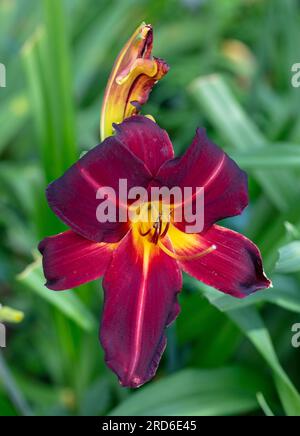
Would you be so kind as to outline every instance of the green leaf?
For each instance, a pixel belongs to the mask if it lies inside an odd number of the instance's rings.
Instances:
[[[39,258],[36,262],[26,268],[18,277],[18,281],[29,289],[34,292],[46,301],[56,307],[61,312],[76,323],[82,328],[87,331],[95,330],[97,323],[94,317],[83,304],[73,291],[69,290],[65,292],[57,292],[47,289],[44,284],[45,282],[41,266],[41,261]]]
[[[273,290],[260,291],[253,295],[243,300],[239,300],[215,290],[207,286],[201,284],[187,277],[186,282],[198,289],[204,289],[204,295],[213,305],[223,312],[226,311],[227,316],[233,321],[248,338],[265,360],[272,370],[274,375],[276,385],[278,390],[278,394],[281,399],[285,412],[289,415],[300,414],[300,396],[296,389],[281,366],[273,346],[271,338],[257,309],[253,306],[246,306],[251,298],[258,298],[263,292],[272,294]]]
[[[263,144],[262,149],[242,152],[234,152],[230,153],[231,157],[242,167],[249,170],[258,169],[286,169],[293,168],[298,169],[300,165],[300,146],[289,144],[284,145],[275,143],[270,145]]]
[[[290,240],[300,239],[300,233],[297,227],[296,227],[291,223],[289,221],[285,221],[284,224],[287,235]]]
[[[283,369],[278,359],[272,343],[271,338],[262,320],[258,311],[253,307],[248,307],[246,308],[234,310],[227,312],[228,316],[235,322],[256,348],[268,364],[272,370],[274,375],[275,383],[277,387],[278,394],[280,398],[286,414],[290,416],[300,415],[300,396],[296,389]]]
[[[246,152],[253,151],[267,143],[267,141],[239,104],[222,78],[216,74],[211,76],[198,78],[191,84],[190,89],[191,94],[200,107],[227,143],[232,147],[241,152]],[[292,173],[270,170],[266,173],[265,171],[254,168],[253,175],[276,207],[283,211],[288,210],[290,203],[296,199],[299,193],[298,185],[296,179]]]
[[[111,416],[137,416],[141,415],[156,416],[168,415],[173,416],[202,416],[235,415],[249,412],[257,409],[256,393],[266,389],[265,381],[253,371],[239,367],[229,367],[231,368],[205,370],[187,369],[152,383],[146,386],[128,398],[111,412]]]
[[[266,416],[274,416],[274,415],[267,402],[265,399],[264,395],[260,392],[257,395],[257,399],[259,404],[264,412]]]
[[[293,241],[288,244],[280,248],[279,249],[279,259],[275,267],[276,272],[283,273],[292,273],[300,271],[300,241]]]
[[[68,35],[65,22],[65,16],[63,8],[64,4],[58,0],[43,0],[44,25],[39,27],[35,33],[26,41],[22,53],[28,83],[29,95],[36,128],[37,138],[46,178],[48,182],[60,176],[78,157],[76,139],[75,109],[72,82],[72,72],[70,58]]]
[[[15,380],[9,366],[6,361],[1,350],[0,352],[0,380],[12,402],[15,406],[18,411],[24,416],[32,416],[33,414],[23,395],[23,394],[20,390],[18,385]]]
[[[95,380],[94,380],[90,387],[86,390],[82,398],[82,401],[80,405],[80,416],[98,416],[104,413],[108,408],[111,400],[111,396],[110,385],[107,379],[101,377]]]
[[[110,3],[112,7],[102,10],[102,12],[83,35],[82,35],[75,48],[74,63],[75,67],[74,71],[76,75],[75,79],[76,81],[75,86],[80,96],[86,91],[97,70],[101,70],[104,63],[107,63],[110,58],[112,47],[117,46],[121,51],[122,42],[120,46],[120,34],[124,35],[125,41],[129,25],[135,21],[133,14],[137,14],[136,23],[140,22],[143,19],[138,17],[139,11],[134,6],[135,0],[127,0],[123,2],[114,1]],[[98,124],[101,102],[98,100],[97,123]]]
[[[268,302],[279,306],[285,309],[296,313],[300,313],[300,295],[298,285],[293,278],[278,276],[274,276],[274,288],[260,291],[250,295],[244,299],[238,299],[228,295],[226,295],[214,289],[204,285],[201,285],[201,289],[205,289],[205,295],[211,303],[218,307],[219,311],[226,312],[232,310],[250,306],[260,303]],[[187,278],[186,283],[192,283]],[[196,286],[192,284],[189,286]]]
[[[19,132],[24,125],[28,117],[29,111],[29,102],[25,95],[21,94],[20,95],[16,95],[4,101],[1,101],[0,116],[1,133],[0,140],[0,154],[10,142]]]

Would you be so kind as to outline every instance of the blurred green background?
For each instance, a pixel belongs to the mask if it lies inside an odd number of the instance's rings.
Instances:
[[[292,326],[300,320],[300,116],[299,105],[300,89],[291,86],[291,66],[300,61],[300,3],[292,0],[0,0],[0,62],[6,65],[7,86],[0,91],[0,304],[24,312],[22,314],[0,309],[0,318],[7,327],[7,347],[0,349],[0,415],[246,415],[300,415],[300,350],[292,346]],[[63,294],[46,290],[36,247],[39,240],[64,228],[47,206],[44,196],[45,185],[57,177],[85,151],[99,143],[99,118],[101,102],[107,79],[115,57],[133,31],[143,20],[154,25],[154,54],[167,60],[171,67],[169,74],[156,86],[143,112],[152,114],[169,133],[179,154],[189,145],[197,126],[205,126],[211,138],[228,152],[249,173],[251,203],[242,216],[226,221],[225,225],[242,232],[253,239],[262,251],[266,270],[275,286],[239,302],[186,277],[181,299],[182,312],[175,324],[168,330],[168,346],[155,379],[135,392],[120,388],[115,376],[105,367],[97,333],[102,301],[102,291],[99,281]]]

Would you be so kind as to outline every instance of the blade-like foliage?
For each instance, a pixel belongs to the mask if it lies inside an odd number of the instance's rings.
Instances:
[[[0,2],[0,63],[6,69],[6,87],[0,87],[0,303],[25,315],[20,323],[5,322],[7,347],[0,354],[0,415],[242,415],[300,415],[300,399],[299,350],[292,339],[300,319],[299,241],[300,237],[300,138],[299,87],[292,87],[293,64],[300,63],[300,6],[297,0],[275,1],[213,0],[208,1],[114,0],[7,0]],[[169,134],[177,153],[183,153],[192,140],[196,127],[205,127],[209,137],[225,150],[249,175],[250,204],[241,216],[221,223],[252,238],[261,250],[266,271],[275,287],[238,300],[186,278],[180,300],[182,311],[175,324],[168,329],[168,345],[156,378],[136,392],[122,389],[113,374],[106,368],[97,335],[98,319],[102,305],[102,289],[98,281],[67,292],[54,292],[45,288],[40,260],[31,265],[33,252],[42,238],[66,230],[49,209],[45,197],[45,187],[76,161],[81,154],[99,143],[99,114],[105,86],[116,56],[133,31],[143,20],[154,27],[154,55],[164,58],[171,67],[167,76],[156,85],[142,113],[152,115]]]

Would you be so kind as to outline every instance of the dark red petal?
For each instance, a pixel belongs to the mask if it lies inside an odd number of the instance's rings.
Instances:
[[[180,261],[180,264],[184,271],[199,280],[219,290],[236,297],[242,298],[260,289],[271,287],[271,282],[265,275],[263,269],[261,256],[259,250],[254,243],[242,235],[231,230],[215,225],[203,234],[184,235],[178,229],[172,228],[168,235],[172,240],[173,247],[178,255],[192,256],[214,245],[216,249],[203,257],[192,260]],[[178,231],[182,235],[177,235]]]
[[[43,262],[44,274],[47,280],[46,286],[50,289],[57,290],[63,290],[72,288],[101,277],[105,272],[110,261],[115,244],[98,243],[92,242],[82,237],[71,231],[69,231],[50,237],[44,239],[39,245],[39,249],[43,257]]]
[[[113,188],[118,199],[119,187],[119,179],[127,179],[128,189],[134,186],[147,187],[151,176],[145,165],[114,137],[110,137],[87,153],[60,178],[49,185],[47,189],[47,197],[50,206],[57,216],[73,230],[88,239],[99,242],[115,242],[120,240],[127,231],[127,225],[119,222],[111,223],[112,222],[101,223],[97,220],[96,213],[97,208],[101,202],[96,196],[97,190],[101,187],[109,187]]]
[[[114,253],[113,259],[104,277],[103,285],[105,292],[104,310],[102,319],[100,340],[105,350],[107,365],[118,375],[121,385],[135,388],[145,383],[154,376],[166,344],[165,327],[175,319],[179,312],[179,308],[176,297],[181,288],[182,282],[180,270],[176,262],[162,252],[152,244],[153,250],[147,259],[147,249],[142,246],[138,249],[130,232],[120,244]]]
[[[172,144],[166,131],[162,129],[153,121],[143,116],[134,116],[119,124],[113,124],[116,131],[116,137],[137,156],[143,161],[151,173],[155,175],[162,164],[168,160],[174,158],[174,152]]]
[[[170,186],[189,187],[193,188],[193,193],[195,196],[196,188],[204,187],[204,229],[208,228],[217,221],[227,217],[239,215],[248,203],[248,197],[247,176],[227,154],[220,148],[209,140],[204,129],[198,129],[192,144],[182,157],[168,162],[162,166],[156,178],[161,185]],[[177,223],[178,227],[185,231],[186,224],[184,221],[181,223]]]

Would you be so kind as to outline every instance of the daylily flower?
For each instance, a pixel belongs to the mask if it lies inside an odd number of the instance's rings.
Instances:
[[[192,144],[182,157],[175,158],[172,144],[166,132],[148,118],[141,116],[134,116],[115,126],[116,133],[87,153],[62,176],[48,187],[47,194],[49,205],[56,214],[71,230],[45,239],[40,244],[47,287],[54,290],[62,290],[75,287],[103,276],[104,302],[100,335],[107,365],[117,374],[122,385],[135,388],[143,384],[154,376],[166,344],[165,329],[180,314],[177,296],[182,286],[182,270],[201,281],[235,297],[242,298],[262,288],[267,288],[272,284],[264,274],[259,250],[249,239],[231,230],[215,225],[218,220],[240,214],[248,203],[247,176],[224,151],[210,141],[203,129],[198,129]],[[99,203],[95,196],[99,187],[108,186],[118,192],[120,179],[126,179],[129,187],[139,186],[147,188],[153,186],[205,188],[204,230],[195,234],[185,233],[185,222],[176,222],[170,206],[171,213],[165,214],[165,203],[159,203],[157,217],[149,219],[147,202],[141,206],[145,213],[145,218],[142,223],[133,221],[99,223],[95,212]],[[119,203],[118,208],[125,206]]]
[[[120,123],[126,118],[138,114],[142,105],[145,104],[154,85],[159,80],[168,72],[169,67],[165,61],[158,58],[152,57],[153,35],[152,26],[142,23],[135,32],[121,51],[116,60],[107,85],[104,97],[101,114],[101,136],[102,140],[113,134],[113,123]]]

